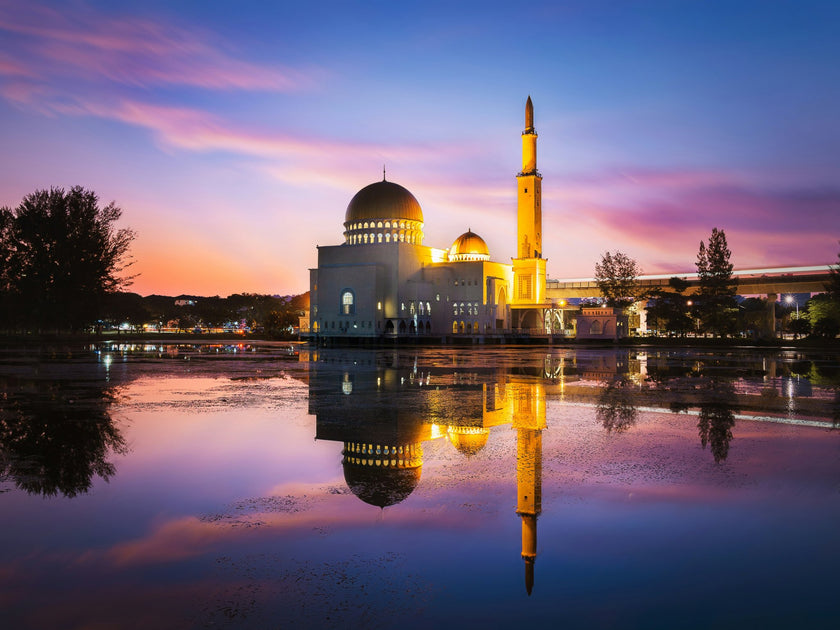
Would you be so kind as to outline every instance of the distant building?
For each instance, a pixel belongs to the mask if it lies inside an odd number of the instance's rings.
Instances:
[[[418,200],[406,188],[385,179],[362,188],[351,200],[345,212],[343,244],[318,248],[318,268],[310,270],[311,307],[308,320],[300,322],[302,330],[307,324],[311,333],[322,337],[384,337],[500,334],[519,331],[545,331],[545,311],[552,306],[545,301],[546,261],[542,256],[541,176],[537,170],[533,106],[529,96],[526,106],[526,128],[523,133],[522,170],[517,176],[517,256],[510,264],[493,261],[485,241],[470,229],[456,238],[448,249],[424,246],[424,215]]]
[[[577,318],[577,329],[576,338],[581,339],[590,339],[613,340],[627,337],[629,333],[629,318],[624,309],[601,307],[583,307]]]

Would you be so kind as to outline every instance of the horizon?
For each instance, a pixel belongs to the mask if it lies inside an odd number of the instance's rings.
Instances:
[[[735,269],[836,264],[840,229],[840,131],[834,111],[840,91],[834,66],[840,47],[833,31],[840,5],[830,2],[647,2],[618,6],[605,2],[536,3],[527,10],[485,4],[424,4],[422,9],[371,3],[358,8],[326,1],[316,22],[299,3],[257,3],[237,12],[226,5],[110,2],[25,2],[0,1],[0,128],[6,143],[0,174],[0,206],[15,207],[35,189],[81,185],[124,210],[118,226],[136,230],[131,273],[141,274],[124,290],[145,295],[302,294],[309,290],[309,268],[317,266],[316,246],[341,244],[345,208],[357,191],[386,174],[415,195],[424,211],[424,245],[445,248],[470,227],[487,242],[493,260],[505,262],[515,253],[516,190],[526,98],[533,98],[543,188],[544,253],[551,279],[591,277],[602,252],[620,250],[636,260],[646,275],[693,272],[698,246],[716,227],[725,230]]]

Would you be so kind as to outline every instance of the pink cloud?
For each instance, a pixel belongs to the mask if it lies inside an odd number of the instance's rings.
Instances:
[[[19,48],[28,51],[27,63],[15,62],[16,73],[28,76],[65,76],[69,74],[94,79],[104,78],[128,85],[144,86],[174,84],[210,89],[228,89],[286,91],[310,87],[313,72],[262,66],[238,59],[222,50],[222,46],[212,37],[160,22],[133,17],[109,18],[77,6],[65,11],[35,5],[13,3],[0,7],[0,29],[18,36],[21,40]]]

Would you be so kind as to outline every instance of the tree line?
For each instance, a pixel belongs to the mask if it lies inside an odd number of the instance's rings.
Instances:
[[[0,330],[13,333],[73,333],[119,326],[127,323],[134,329],[151,322],[159,328],[174,326],[180,330],[224,326],[260,329],[268,335],[282,336],[298,323],[299,314],[306,308],[307,296],[277,296],[242,293],[223,298],[186,296],[152,296],[144,297],[124,291],[132,284],[130,247],[137,235],[130,229],[116,226],[123,212],[114,202],[101,206],[98,195],[77,185],[67,191],[60,188],[36,191],[24,197],[16,208],[0,207]]]
[[[105,301],[99,325],[105,328],[116,328],[127,325],[133,330],[142,330],[144,325],[151,325],[153,330],[174,329],[180,332],[204,332],[209,329],[246,330],[260,333],[270,337],[280,338],[290,336],[308,307],[308,294],[279,296],[250,293],[233,294],[226,297],[214,296],[209,297],[189,295],[170,296],[154,295],[143,297],[135,293],[112,293]]]
[[[737,283],[733,276],[733,266],[724,230],[714,228],[708,240],[700,242],[696,262],[699,285],[698,292],[688,295],[689,283],[680,277],[671,277],[667,288],[643,291],[636,280],[642,271],[634,260],[622,252],[606,252],[595,266],[595,279],[609,306],[625,308],[638,301],[645,301],[648,327],[668,336],[685,336],[690,333],[727,337],[752,331],[756,335],[764,329],[768,310],[767,300],[755,297],[737,300]],[[792,304],[776,303],[774,315],[784,321],[784,331],[797,337],[807,335],[833,340],[840,332],[840,254],[838,254],[838,265],[831,270],[825,293],[813,296],[801,310]]]

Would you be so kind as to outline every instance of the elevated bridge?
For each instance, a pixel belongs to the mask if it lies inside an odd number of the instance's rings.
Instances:
[[[733,272],[733,278],[737,283],[736,294],[741,295],[762,295],[774,298],[780,294],[801,293],[822,293],[829,280],[831,265],[811,266],[737,270]],[[546,285],[546,297],[551,300],[578,298],[594,298],[603,297],[594,278],[580,278],[578,279],[548,279]],[[644,291],[669,288],[669,282],[672,277],[678,277],[688,282],[687,295],[699,292],[699,278],[697,273],[676,273],[672,274],[644,275],[638,277],[637,282]]]

